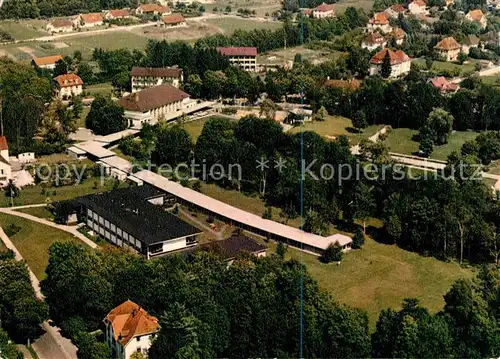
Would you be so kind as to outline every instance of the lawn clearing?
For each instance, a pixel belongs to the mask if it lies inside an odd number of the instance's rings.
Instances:
[[[374,1],[372,0],[345,0],[337,3],[335,5],[336,10],[337,14],[341,14],[345,12],[345,11],[348,7],[361,8],[367,11],[372,10]]]
[[[224,33],[229,35],[233,33],[237,30],[249,31],[257,29],[264,29],[275,30],[280,28],[284,25],[280,22],[272,21],[263,21],[248,19],[232,17],[226,17],[224,18],[210,19],[206,20],[206,22],[214,25],[221,29]]]
[[[303,253],[289,247],[287,253],[287,257],[303,261],[312,277],[319,283],[320,287],[327,291],[337,300],[348,305],[366,310],[369,317],[370,328],[374,330],[376,321],[381,310],[387,308],[399,309],[404,298],[418,298],[423,306],[427,307],[433,313],[440,311],[444,304],[443,296],[449,289],[454,281],[459,278],[472,276],[472,270],[461,268],[457,263],[446,263],[431,257],[423,257],[415,253],[406,251],[394,245],[387,245],[378,243],[368,237],[362,250],[353,250],[347,253],[339,266],[333,263],[329,264],[322,264],[315,256]],[[270,249],[274,251],[276,243],[269,243]]]
[[[419,150],[419,142],[414,140],[420,131],[406,128],[399,128],[397,129],[392,129],[385,142],[391,152],[411,155],[412,154],[417,154]],[[455,131],[449,136],[447,145],[435,146],[430,158],[441,160],[447,160],[447,157],[454,151],[460,151],[463,144],[476,138],[479,134],[475,132],[465,131]]]
[[[113,85],[109,82],[105,83],[103,83],[91,85],[86,86],[84,91],[88,93],[92,96],[99,95],[107,96],[112,94],[113,90]],[[90,110],[90,107],[84,107],[84,112],[83,110],[80,121],[84,115],[83,122],[85,122],[85,120],[86,116]],[[85,126],[80,126],[83,127]]]
[[[500,87],[500,76],[498,75],[494,75],[490,76],[483,76],[478,78],[485,84],[495,87]]]
[[[217,118],[220,116],[209,116],[211,117],[206,117],[204,118],[186,122],[187,123],[182,124],[182,126],[188,133],[191,137],[194,144],[197,140],[199,136],[200,136],[204,126],[207,121],[212,118]],[[220,117],[223,118],[228,118],[226,117]],[[234,120],[235,122],[238,120]]]
[[[13,225],[18,228],[18,232],[9,236],[13,243],[19,251],[26,261],[28,265],[38,279],[40,280],[45,277],[45,270],[48,264],[49,254],[48,252],[50,245],[56,242],[63,242],[82,243],[70,234],[55,228],[41,224],[22,218],[4,214],[0,214],[0,225],[5,231],[9,226]]]
[[[1,28],[12,36],[17,40],[24,40],[44,36],[49,34],[45,31],[37,29],[30,24],[24,21],[2,20],[0,23],[0,28]]]
[[[16,210],[16,211],[32,215],[36,217],[37,217],[50,220],[54,220],[54,215],[46,208],[48,207],[32,207],[28,208],[24,208]]]
[[[475,71],[475,66],[477,61],[468,59],[468,61],[461,65],[457,63],[448,62],[440,61],[434,61],[432,66],[432,70],[439,71],[448,71],[456,69],[460,70],[462,74],[466,72],[471,72]],[[426,68],[425,58],[416,58],[411,61],[421,67]]]

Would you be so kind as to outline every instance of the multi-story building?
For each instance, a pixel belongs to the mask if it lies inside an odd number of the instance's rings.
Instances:
[[[390,26],[389,21],[387,15],[383,12],[378,12],[380,13],[375,13],[374,15],[369,21],[367,25],[367,28],[369,32],[373,32],[374,31],[379,30],[385,33],[388,33],[392,31],[392,27]]]
[[[6,186],[12,177],[12,172],[9,155],[9,151],[8,144],[7,140],[5,136],[0,136],[0,186]]]
[[[56,63],[63,60],[63,57],[60,55],[55,55],[53,56],[41,57],[37,57],[33,58],[32,62],[32,66],[35,68],[40,69],[49,69],[51,70],[55,69]]]
[[[55,82],[56,92],[57,96],[61,99],[65,99],[70,98],[74,96],[80,95],[83,91],[83,82],[79,76],[75,74],[63,74],[65,75],[60,75],[54,78]]]
[[[391,34],[391,35],[394,39],[397,45],[402,45],[404,41],[406,36],[406,32],[403,29],[399,28],[394,28]]]
[[[119,104],[125,109],[125,116],[129,121],[130,126],[137,128],[141,128],[143,123],[155,124],[169,117],[174,118],[180,116],[186,110],[195,106],[197,101],[191,100],[188,94],[169,84],[161,84],[163,85],[148,88],[131,94],[119,100]]]
[[[390,17],[394,18],[398,18],[399,16],[399,14],[403,14],[406,12],[406,8],[403,5],[399,4],[394,4],[385,10],[385,13]]]
[[[429,12],[426,7],[426,3],[422,0],[413,0],[408,6],[409,12],[414,15],[425,15],[429,14]]]
[[[73,202],[78,218],[99,236],[120,247],[134,250],[146,256],[148,259],[155,256],[197,245],[197,237],[201,231],[161,208],[165,198],[165,193],[148,186],[141,186],[137,187],[126,188],[75,198]]]
[[[314,18],[331,18],[336,17],[336,12],[335,5],[331,4],[327,4],[323,2],[323,3],[312,10],[312,14]]]
[[[228,57],[231,64],[239,67],[246,71],[257,71],[257,47],[218,47],[217,51],[224,56]]]
[[[54,33],[69,32],[73,31],[73,21],[69,19],[57,19],[59,20],[54,20],[50,22],[46,25],[46,31],[50,33]]]
[[[456,61],[461,49],[461,45],[452,37],[446,37],[437,43],[434,48],[438,53],[440,57],[447,61]]]
[[[127,300],[109,312],[103,322],[105,326],[105,341],[112,352],[113,358],[124,359],[129,359],[133,353],[140,353],[146,357],[153,340],[160,329],[157,318],[149,314],[139,305],[129,300]]]
[[[471,21],[476,22],[480,25],[482,29],[485,29],[487,25],[487,19],[484,13],[480,9],[476,9],[470,11],[466,14],[465,19]]]
[[[387,54],[388,54],[390,61],[391,72],[389,76],[391,78],[395,78],[406,74],[410,71],[411,65],[411,58],[402,51],[400,50],[393,51],[389,49],[385,48],[373,56],[370,61],[370,70],[369,68],[370,75],[377,75],[381,74],[383,64],[385,60]]]
[[[154,68],[142,67],[133,67],[131,73],[131,77],[132,91],[133,93],[147,88],[161,85],[165,83],[169,83],[178,88],[183,79],[183,69],[176,67]]]
[[[370,51],[372,51],[378,48],[385,48],[387,44],[387,40],[381,35],[377,32],[372,32],[374,33],[369,33],[364,39],[361,44],[361,48],[366,49]]]

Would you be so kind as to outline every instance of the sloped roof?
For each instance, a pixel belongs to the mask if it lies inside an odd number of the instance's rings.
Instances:
[[[220,53],[224,56],[257,56],[257,48],[255,47],[218,47],[217,50]]]
[[[454,50],[459,49],[461,48],[460,44],[452,37],[446,37],[439,42],[433,47],[436,49],[446,51]]]
[[[315,8],[314,11],[321,12],[335,11],[335,5],[333,4],[327,4],[323,2],[323,3]]]
[[[399,50],[393,51],[387,48],[382,50],[377,53],[371,58],[370,63],[378,65],[382,64],[386,55],[387,51],[389,54],[390,60],[390,64],[393,65],[399,64],[407,61],[411,61],[411,58],[407,55],[401,50]]]
[[[386,40],[382,35],[381,36],[378,32],[374,32],[368,34],[363,41],[364,43],[373,44],[381,44],[387,41]]]
[[[116,18],[129,16],[130,14],[129,10],[125,9],[113,9],[115,10],[111,10],[107,13]]]
[[[103,21],[103,17],[102,13],[89,13],[87,14],[81,14],[80,16],[84,23],[90,23],[101,22]]]
[[[176,24],[180,23],[185,22],[185,18],[180,14],[171,14],[173,15],[169,15],[162,18],[162,22],[166,24]]]
[[[420,7],[426,7],[426,3],[422,0],[415,0],[410,3]]]
[[[474,9],[476,10],[472,10],[467,13],[467,17],[470,17],[472,20],[477,21],[481,21],[482,17],[483,19],[484,13],[479,9]]]
[[[51,25],[56,28],[63,27],[71,27],[73,26],[73,22],[71,20],[67,19],[59,19],[55,20],[52,20],[54,21],[50,22]]]
[[[395,4],[390,7],[391,10],[398,13],[402,13],[406,11],[406,9],[403,5],[399,4]]]
[[[392,36],[393,35],[395,39],[404,39],[406,35],[406,33],[403,29],[399,28],[394,28],[392,32]]]
[[[457,90],[459,86],[457,84],[450,82],[443,76],[439,76],[439,77],[432,78],[430,81],[433,86],[441,90],[442,91],[455,91]]]
[[[54,79],[58,84],[61,88],[64,87],[68,87],[78,85],[83,85],[83,82],[79,76],[75,74],[64,74],[56,77]]]
[[[131,72],[131,76],[144,77],[174,77],[179,78],[183,72],[181,68],[173,67],[152,68],[150,67],[133,67]]]
[[[369,23],[373,25],[385,25],[389,23],[389,21],[386,14],[382,12],[378,12],[380,13],[375,13],[373,17],[369,20]]]
[[[146,13],[153,12],[166,13],[170,12],[170,10],[168,6],[163,6],[156,4],[142,4],[137,8],[140,9]]]
[[[151,87],[129,95],[120,99],[119,104],[124,107],[125,110],[141,112],[146,112],[152,109],[158,108],[173,103],[181,101],[189,97],[189,94],[169,84],[161,84],[163,85]]]
[[[0,150],[8,150],[8,144],[7,140],[5,136],[0,136]]]
[[[111,323],[115,338],[122,346],[126,346],[134,337],[153,333],[159,331],[160,327],[158,323],[158,319],[148,313],[141,307],[137,304],[129,300],[127,300],[109,312],[104,321],[106,323]]]
[[[54,64],[58,61],[63,59],[64,58],[60,55],[55,55],[53,56],[41,57],[37,57],[33,58],[33,62],[38,66],[40,67],[41,66]]]

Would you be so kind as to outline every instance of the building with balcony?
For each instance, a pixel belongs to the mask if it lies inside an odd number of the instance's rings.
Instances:
[[[65,74],[54,77],[56,94],[60,99],[67,99],[76,96],[80,95],[83,91],[83,82],[79,76],[75,74]]]
[[[141,128],[143,123],[155,124],[167,117],[171,118],[174,114],[179,116],[186,111],[196,106],[196,101],[190,99],[190,95],[170,84],[161,84],[163,85],[147,88],[141,91],[135,92],[119,100],[119,104],[124,108],[124,115],[129,121],[129,125],[135,128]]]
[[[168,83],[178,88],[183,79],[183,69],[176,67],[153,68],[143,67],[133,67],[131,73],[131,79],[132,91],[133,93],[144,89]]]
[[[254,72],[257,71],[257,47],[218,47],[217,50],[222,56],[228,57],[231,64],[239,67],[246,71],[250,71]]]
[[[123,188],[98,194],[94,194],[76,198],[72,202],[79,221],[83,223],[96,234],[119,247],[130,249],[145,255],[148,259],[159,255],[197,245],[197,237],[202,231],[185,222],[162,208],[166,198],[165,193],[150,186],[139,186],[141,187]]]

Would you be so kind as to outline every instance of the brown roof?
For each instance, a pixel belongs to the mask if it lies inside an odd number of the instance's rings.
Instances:
[[[472,10],[466,15],[469,17],[473,20],[476,21],[480,21],[483,17],[484,16],[483,12],[479,9],[474,9],[476,10]]]
[[[395,4],[390,7],[390,9],[391,9],[395,12],[402,13],[406,11],[406,9],[403,5],[399,4]]]
[[[63,60],[63,57],[60,55],[55,55],[53,56],[41,57],[37,57],[33,58],[33,61],[38,67],[51,64],[55,64],[57,61],[62,60]]]
[[[180,23],[185,22],[185,18],[180,14],[172,14],[162,18],[163,23],[168,24],[176,24]]]
[[[363,42],[371,44],[381,44],[385,42],[386,42],[385,38],[377,32],[373,32],[373,33],[368,34],[365,38]]]
[[[327,87],[332,87],[348,89],[353,90],[357,90],[361,87],[361,83],[357,80],[353,79],[354,80],[329,80],[325,81],[324,86]]]
[[[133,67],[131,72],[131,76],[140,77],[161,77],[180,78],[183,72],[181,68],[171,67],[160,68],[140,67]]]
[[[7,140],[5,136],[0,136],[0,150],[8,150],[8,144]]]
[[[459,49],[461,48],[460,44],[452,37],[448,37],[443,39],[434,46],[435,49],[447,51]]]
[[[129,95],[120,99],[119,103],[126,110],[140,112],[146,112],[152,109],[158,108],[173,103],[181,101],[189,97],[190,95],[169,84],[163,84],[163,85],[151,87]]]
[[[255,47],[218,47],[217,50],[220,53],[224,56],[257,56],[257,48]]]
[[[156,4],[141,4],[138,8],[142,10],[142,11],[146,13],[157,12],[162,13],[166,13],[170,12],[170,10],[168,6],[163,6]]]
[[[375,13],[373,17],[369,20],[369,23],[373,25],[384,25],[389,23],[388,19],[385,13],[381,12],[377,13]]]
[[[308,8],[304,8],[303,10],[302,8],[302,13],[305,15],[311,15],[313,11],[312,9]]]
[[[422,0],[415,0],[413,1],[412,2],[412,3],[420,7],[426,7],[426,3]]]
[[[129,10],[125,9],[114,9],[116,10],[111,10],[107,13],[116,18],[117,18],[129,16],[130,14]]]
[[[314,10],[320,12],[325,12],[332,11],[332,9],[335,13],[335,5],[331,4],[327,4],[323,2],[321,5],[317,6]]]
[[[128,299],[127,301],[118,306],[108,313],[108,314],[104,320],[105,325],[109,323],[112,325],[115,339],[123,346],[125,346],[135,337],[149,334],[157,332],[160,328],[157,318],[149,314],[142,308]]]
[[[392,51],[392,50],[386,48],[377,53],[371,58],[370,63],[378,65],[382,64],[386,55],[387,52],[389,52],[390,62],[391,65],[394,65],[402,63],[407,61],[411,61],[410,57],[407,55],[401,50]]]
[[[67,19],[58,19],[53,21],[49,23],[54,27],[58,28],[61,27],[71,27],[73,26],[73,22],[71,20]]]
[[[83,85],[83,82],[79,76],[75,74],[65,74],[55,77],[54,79],[62,89],[64,87],[69,87],[77,85]]]
[[[433,86],[439,89],[444,92],[448,91],[453,92],[457,90],[459,86],[457,84],[449,82],[445,77],[441,76],[440,77],[436,77],[431,79],[430,81]]]
[[[102,13],[89,13],[87,14],[81,14],[80,16],[84,23],[90,23],[101,22],[103,21],[103,17]]]
[[[403,29],[399,28],[394,28],[392,32],[392,36],[393,35],[395,39],[404,39],[405,35],[406,37],[406,33]]]

